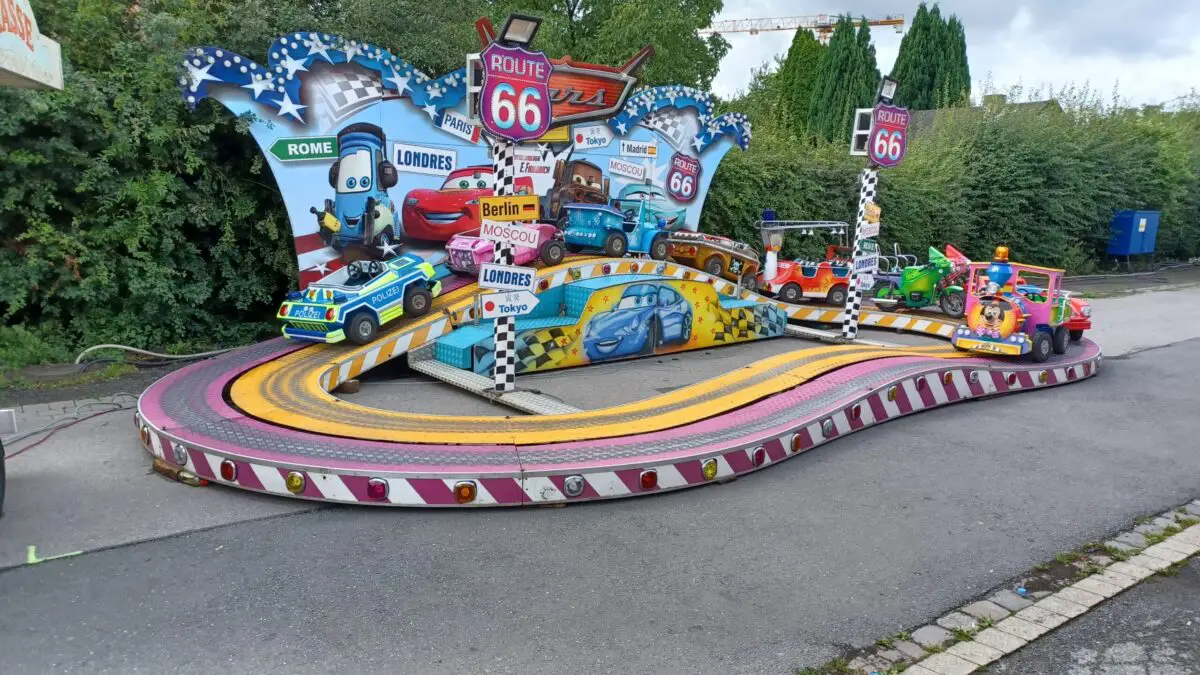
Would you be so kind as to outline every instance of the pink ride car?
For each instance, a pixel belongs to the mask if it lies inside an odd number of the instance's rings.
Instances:
[[[447,243],[448,265],[455,272],[477,274],[482,264],[493,262],[495,242],[478,237],[479,229],[455,235]],[[565,257],[565,248],[561,233],[553,224],[540,222],[525,226],[538,230],[539,236],[537,248],[518,246],[513,247],[514,265],[524,265],[539,259],[547,267],[560,264]]]

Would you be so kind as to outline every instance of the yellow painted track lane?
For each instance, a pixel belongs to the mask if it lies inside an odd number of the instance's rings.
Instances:
[[[311,382],[313,365],[302,350],[254,369],[235,382],[232,397],[247,414],[282,425],[330,435],[376,440],[430,443],[530,444],[614,437],[658,431],[715,416],[791,388],[839,368],[874,359],[907,356],[958,358],[968,356],[945,345],[899,349],[843,345],[799,350],[767,358],[734,371],[678,390],[621,406],[565,415],[512,417],[423,415],[375,409],[335,399],[317,386],[295,387],[298,382]]]

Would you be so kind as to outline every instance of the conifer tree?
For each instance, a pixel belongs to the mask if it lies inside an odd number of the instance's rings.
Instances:
[[[808,117],[817,77],[826,48],[815,38],[811,31],[804,29],[798,29],[794,37],[778,80],[780,88],[777,110],[780,122],[797,134],[802,136],[807,134]]]

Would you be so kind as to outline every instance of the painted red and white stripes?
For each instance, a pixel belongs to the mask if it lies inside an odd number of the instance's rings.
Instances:
[[[147,452],[212,482],[277,495],[322,501],[390,506],[468,507],[557,503],[631,497],[691,487],[744,475],[859,430],[909,414],[967,400],[1064,384],[1095,375],[1102,359],[1097,348],[1092,355],[1070,364],[1044,367],[1020,365],[1004,370],[932,360],[927,368],[878,385],[865,392],[836,401],[823,410],[810,411],[775,429],[753,431],[718,448],[707,446],[681,458],[677,452],[658,460],[651,454],[616,466],[600,461],[536,470],[518,467],[512,472],[483,474],[457,471],[450,465],[443,471],[417,474],[308,466],[298,456],[292,463],[268,462],[190,446],[158,429],[138,414],[134,417]],[[232,462],[231,480],[222,476],[221,463]],[[471,488],[460,493],[458,488],[465,483]],[[289,474],[300,474],[289,485]]]

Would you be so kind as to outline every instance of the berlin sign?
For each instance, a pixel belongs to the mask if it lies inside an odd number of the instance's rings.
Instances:
[[[485,130],[497,137],[517,142],[538,138],[549,130],[551,119],[551,100],[549,87],[552,65],[544,53],[528,51],[519,47],[511,47],[492,42],[481,54],[484,78],[481,96],[481,122]]]
[[[868,151],[871,162],[881,168],[893,168],[902,162],[906,154],[907,134],[910,117],[907,109],[881,103],[874,108],[872,129],[868,144]]]

